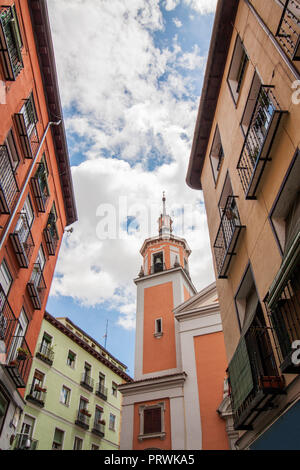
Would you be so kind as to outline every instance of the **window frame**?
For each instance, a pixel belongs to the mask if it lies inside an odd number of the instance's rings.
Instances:
[[[2,275],[2,265],[3,267],[5,272],[5,276],[9,279],[8,280],[10,279],[9,286],[6,292],[3,286],[2,287],[5,294],[6,298],[8,298],[12,285],[14,280],[10,270],[7,262],[5,258],[3,258],[1,263],[0,266],[0,272]]]
[[[63,383],[60,394],[59,402],[65,406],[69,407],[70,406],[71,396],[71,389],[65,385]],[[64,389],[68,391],[68,392],[67,399],[68,397],[66,404],[62,399],[63,395],[63,391]]]
[[[5,139],[4,143],[7,149],[11,166],[13,173],[16,173],[16,171],[20,163],[20,156],[19,151],[16,144],[16,137],[15,139],[13,128],[11,128],[8,132]],[[13,153],[11,147],[13,146],[14,148],[13,150],[16,155],[17,159],[18,160],[14,160],[12,155]],[[11,140],[12,144],[11,146],[10,142]]]
[[[165,428],[165,415],[166,407],[165,402],[159,402],[159,403],[140,405],[139,408],[140,427],[139,430],[138,440],[141,441],[148,438],[155,438],[159,437],[161,440],[165,439],[166,435]],[[150,409],[160,409],[161,411],[161,430],[160,432],[150,433],[145,434],[144,429],[144,411]]]
[[[237,107],[242,88],[244,83],[247,70],[249,63],[249,57],[247,51],[241,38],[239,34],[237,34],[234,46],[230,64],[226,80],[230,91],[231,96],[233,100],[235,107]],[[242,48],[241,57],[238,62],[238,66],[236,63],[239,52],[237,49],[239,46]],[[240,85],[238,90],[234,94],[233,88],[233,84],[239,84],[240,80]],[[240,71],[240,68],[243,73],[242,74],[242,78],[238,79]],[[242,61],[243,58],[245,61],[241,69]],[[235,79],[231,78],[230,77],[232,73]]]

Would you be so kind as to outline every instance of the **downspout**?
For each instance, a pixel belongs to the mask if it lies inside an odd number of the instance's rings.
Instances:
[[[15,216],[19,208],[19,205],[24,194],[26,190],[30,179],[34,170],[35,164],[39,156],[42,147],[49,129],[51,125],[59,126],[61,124],[61,120],[57,122],[50,121],[47,126],[45,130],[37,151],[36,155],[33,160],[31,167],[23,184],[23,187],[18,198],[16,205],[11,215],[10,214],[10,219],[7,226],[6,227],[4,233],[0,242],[0,251],[1,251]]]

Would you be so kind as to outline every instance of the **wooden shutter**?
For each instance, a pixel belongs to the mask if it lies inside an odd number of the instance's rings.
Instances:
[[[161,407],[156,408],[145,409],[144,411],[144,434],[156,433],[161,432]]]

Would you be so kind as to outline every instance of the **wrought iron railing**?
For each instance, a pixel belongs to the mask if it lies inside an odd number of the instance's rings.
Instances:
[[[79,409],[77,415],[75,422],[75,424],[76,424],[86,429],[88,429],[90,421],[90,413],[87,411],[89,410],[82,408],[84,409]]]
[[[21,268],[28,268],[32,253],[34,245],[33,238],[31,232],[29,223],[26,214],[21,212],[19,214],[19,218],[14,231],[10,236],[17,259]]]
[[[46,388],[42,386],[35,382],[35,383],[30,384],[29,388],[29,392],[26,397],[26,400],[32,401],[33,402],[39,406],[44,406],[47,392]]]
[[[39,144],[39,139],[37,129],[36,127],[37,119],[33,98],[32,94],[26,101],[20,113],[15,113],[15,120],[19,135],[24,157],[32,159],[36,154]]]
[[[234,252],[241,229],[244,227],[241,223],[236,201],[236,196],[230,195],[227,199],[222,215],[220,224],[214,244],[214,251],[218,276],[220,278],[226,277],[230,262],[232,257],[235,253]]]
[[[17,320],[11,307],[8,301],[5,293],[0,283],[0,364],[6,364],[8,359],[8,354],[10,346],[12,342],[12,338],[17,324]]]
[[[100,422],[99,421],[95,416],[95,418],[94,423],[92,428],[92,432],[96,434],[100,437],[104,437],[105,433],[105,425]]]
[[[42,269],[39,263],[35,263],[33,269],[32,274],[30,280],[27,285],[27,289],[33,305],[34,309],[41,310],[44,298],[46,291],[46,284],[44,278]]]
[[[16,327],[15,333],[12,335],[9,347],[9,351],[7,357],[6,369],[15,383],[17,388],[25,388],[30,370],[32,362],[32,355],[29,347],[23,335],[17,333],[18,329]]]
[[[300,60],[300,16],[300,0],[286,0],[276,34],[277,40],[282,47],[285,52],[291,60]]]
[[[54,358],[54,353],[52,345],[44,344],[46,343],[42,343],[38,345],[38,348],[36,352],[36,357],[37,357],[45,362],[50,365],[52,365]]]
[[[96,392],[95,391],[96,395],[97,395],[104,400],[107,400],[108,391],[107,387],[105,387],[102,383],[98,383],[97,385]]]
[[[255,421],[261,412],[272,408],[271,402],[273,397],[279,394],[285,394],[284,390],[285,384],[284,379],[280,374],[277,367],[269,332],[269,328],[265,327],[255,327],[251,326],[245,336],[248,358],[250,366],[248,373],[251,377],[247,377],[247,371],[243,370],[240,376],[243,380],[243,383],[237,384],[231,390],[231,402],[233,411],[234,423],[236,429],[252,429],[253,422]],[[250,381],[251,384],[245,396],[240,404],[240,390]],[[229,376],[230,383],[233,382]]]
[[[241,183],[247,199],[254,199],[259,183],[267,162],[270,160],[270,153],[275,134],[277,130],[283,111],[281,110],[273,92],[273,87],[262,85],[259,91],[250,122],[245,138],[241,154],[237,166],[237,168]]]
[[[49,256],[55,256],[59,239],[58,233],[55,221],[53,219],[50,213],[46,227],[44,230],[44,235],[47,248]]]
[[[16,434],[15,439],[13,445],[13,450],[36,450],[39,441],[35,439],[33,439],[30,435],[26,434]]]
[[[1,145],[0,148],[0,213],[9,214],[13,206],[17,194],[19,190],[9,157],[8,150],[6,145]]]
[[[48,200],[49,196],[49,189],[48,187],[46,174],[41,172],[42,173],[37,173],[31,180],[32,187],[38,211],[44,213],[46,209],[46,204]]]
[[[87,388],[92,391],[94,387],[94,379],[86,372],[85,371],[82,375],[81,384],[83,386],[86,388]]]
[[[22,58],[21,49],[22,44],[18,22],[15,7],[0,7],[0,56],[3,67],[5,80],[9,80],[11,81],[15,80],[20,72],[24,67]]]
[[[298,260],[298,265],[294,268],[285,280],[270,307],[268,303],[269,299],[266,299],[266,305],[272,326],[273,326],[275,342],[279,358],[280,366],[283,373],[300,373],[300,365],[293,362],[293,354],[295,351],[292,346],[294,341],[300,341],[300,265]]]

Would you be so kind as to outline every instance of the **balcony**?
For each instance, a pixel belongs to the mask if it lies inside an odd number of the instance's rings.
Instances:
[[[54,353],[52,345],[44,344],[40,343],[42,344],[39,344],[38,349],[36,353],[36,357],[40,359],[47,364],[51,366],[53,363],[54,357]]]
[[[244,338],[242,337],[228,368],[231,391],[230,397],[233,411],[234,424],[235,430],[253,430],[253,424],[262,412],[266,412],[275,406],[273,402],[276,396],[284,394],[285,383],[283,378],[278,372],[267,327],[250,327]]]
[[[46,286],[41,267],[39,263],[35,263],[33,269],[32,275],[30,280],[27,284],[27,290],[32,302],[33,306],[35,310],[41,310],[44,298],[46,291]]]
[[[48,389],[44,388],[37,383],[34,383],[30,385],[30,390],[26,397],[26,400],[29,401],[42,408],[44,407],[45,403],[46,396],[47,390]]]
[[[108,389],[103,384],[99,383],[98,382],[97,387],[95,394],[99,397],[104,400],[107,400]]]
[[[244,227],[241,223],[237,206],[235,200],[237,196],[228,196],[226,202],[221,219],[221,221],[214,244],[214,251],[218,276],[218,278],[227,278],[227,274],[232,257],[237,254],[234,252],[241,232]]]
[[[80,383],[83,387],[92,392],[94,387],[94,380],[86,373],[88,372],[84,372],[82,375],[82,379]]]
[[[300,7],[299,0],[286,0],[276,34],[277,40],[285,52],[291,60],[296,61],[300,60]]]
[[[274,286],[271,290],[266,300],[266,306],[274,332],[274,337],[280,365],[281,373],[292,374],[300,374],[300,365],[293,358],[293,354],[296,350],[291,347],[294,341],[300,340],[300,265],[298,259],[298,264],[285,276],[284,269],[280,269],[276,280]],[[283,268],[289,263],[283,262]],[[298,236],[298,244],[299,242],[299,234]]]
[[[47,181],[45,176],[35,175],[37,176],[32,177],[31,180],[31,184],[38,212],[45,213],[46,209],[46,205],[49,198],[49,191]]]
[[[267,163],[270,159],[270,153],[275,136],[282,116],[285,112],[281,110],[272,91],[272,86],[261,85],[254,108],[237,167],[238,172],[243,189],[245,193],[246,199],[256,199],[256,192]]]
[[[14,333],[11,339],[9,346],[9,351],[7,357],[6,369],[15,384],[16,388],[25,388],[30,370],[32,361],[32,356],[29,348],[24,336]]]
[[[14,232],[10,234],[11,241],[20,267],[23,268],[28,268],[32,253],[34,244],[27,217],[25,213],[19,213],[19,219],[16,225]]]
[[[105,425],[100,422],[102,421],[98,421],[95,417],[95,420],[91,432],[102,438],[104,437],[105,433]]]
[[[47,224],[46,228],[44,230],[44,236],[49,256],[55,256],[59,239],[57,230],[55,222],[52,219],[50,214]]]
[[[8,355],[9,347],[11,345],[12,341],[13,334],[16,328],[18,322],[10,305],[1,284],[0,285],[0,341],[3,345],[1,349],[0,360],[0,364],[6,364]]]
[[[88,410],[83,408],[78,410],[77,419],[75,420],[75,424],[81,427],[86,430],[89,428],[89,424],[91,415],[88,411]]]
[[[24,105],[20,113],[15,113],[15,120],[18,131],[23,152],[25,158],[32,159],[36,154],[39,145],[39,141],[38,134],[36,126],[37,121],[37,117],[34,103],[32,94],[29,99],[26,100]]]
[[[16,434],[15,439],[13,445],[13,450],[36,450],[38,444],[38,440],[32,438],[27,434]]]
[[[11,165],[9,156],[8,151],[6,145],[1,145],[0,148],[0,214],[10,214],[12,208],[14,204],[17,194],[19,190],[15,176]]]
[[[18,21],[14,5],[13,7],[0,7],[0,57],[4,72],[4,78],[8,81],[14,81],[17,77],[24,66],[23,64],[21,50],[22,45]]]

